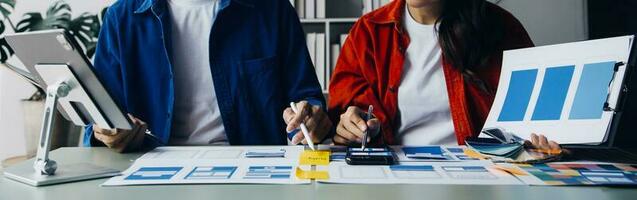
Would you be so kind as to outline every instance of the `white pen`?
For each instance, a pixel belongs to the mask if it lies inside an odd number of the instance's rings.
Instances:
[[[362,143],[361,148],[361,150],[365,151],[365,147],[367,143],[367,140],[369,132],[369,128],[368,127],[364,133],[363,139],[361,143]],[[371,120],[372,117],[373,107],[372,105],[369,105],[368,110],[365,121],[366,124],[367,122],[367,121]]]
[[[301,131],[305,138],[305,139],[312,150],[315,150],[313,141],[312,140],[309,134],[309,132],[304,122],[302,122],[300,123]],[[290,105],[294,113],[299,113],[298,108],[297,108],[295,103],[293,102],[291,102]]]

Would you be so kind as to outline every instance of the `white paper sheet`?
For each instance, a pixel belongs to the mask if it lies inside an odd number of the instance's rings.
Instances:
[[[160,147],[144,155],[138,159],[126,170],[119,176],[114,177],[105,182],[103,186],[170,184],[193,184],[236,183],[279,184],[307,184],[311,181],[297,179],[295,173],[300,153],[304,148],[300,146],[264,146],[252,147],[244,146],[240,147],[221,146],[217,147]],[[251,151],[257,151],[262,152],[270,150],[274,152],[279,151],[285,149],[285,157],[263,158],[246,158],[245,153]]]
[[[322,166],[317,168],[320,170],[327,170],[331,179],[325,180],[319,180],[319,182],[326,183],[370,184],[451,184],[474,185],[519,185],[524,184],[514,176],[506,172],[493,168],[494,164],[488,161],[468,161],[464,162],[410,162],[392,166],[356,166],[348,165],[343,162],[333,162],[328,166]]]
[[[613,112],[601,111],[602,107],[599,102],[599,98],[606,100],[609,80],[605,86],[607,90],[601,88],[605,76],[598,76],[597,69],[609,69],[603,63],[627,62],[633,38],[633,36],[615,38],[513,50],[504,52],[501,75],[495,100],[484,127],[488,128],[497,127],[502,128],[523,138],[528,139],[531,133],[540,133],[545,135],[550,139],[562,144],[595,144],[604,142],[613,116]],[[610,95],[608,99],[611,108],[615,107],[627,65],[623,65],[616,73],[614,80],[610,86]],[[595,108],[600,115],[595,116]],[[598,82],[592,81],[580,81],[583,80],[598,80]],[[598,64],[603,68],[596,68]],[[596,84],[598,89],[593,89]],[[505,105],[508,98],[509,104]]]
[[[464,161],[477,160],[479,159],[472,158],[464,154],[464,149],[468,148],[465,146],[435,146],[442,148],[443,153],[448,159],[421,159],[411,158],[407,157],[403,150],[404,146],[391,146],[399,162],[453,162]],[[433,147],[432,145],[428,147]],[[415,147],[417,146],[412,146]]]

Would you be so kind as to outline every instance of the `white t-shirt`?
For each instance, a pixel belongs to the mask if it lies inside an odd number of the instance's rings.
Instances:
[[[171,59],[173,67],[174,86],[175,90],[174,111],[171,134],[169,142],[170,145],[195,145],[228,144],[214,88],[209,59],[209,41],[211,29],[216,16],[218,0],[167,0],[171,18],[172,50],[173,54]]]
[[[454,128],[451,116],[448,96],[444,74],[442,66],[441,49],[438,43],[438,36],[434,25],[424,25],[419,23],[414,20],[405,5],[405,11],[403,19],[403,23],[410,38],[410,43],[406,51],[403,71],[401,83],[398,89],[398,105],[400,116],[400,126],[396,138],[400,145],[456,145],[457,141],[454,132]]]

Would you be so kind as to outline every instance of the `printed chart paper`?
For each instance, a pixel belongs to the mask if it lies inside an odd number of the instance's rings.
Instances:
[[[170,184],[203,184],[228,183],[286,184],[305,184],[311,182],[307,180],[301,180],[295,176],[295,171],[298,166],[298,159],[304,147],[298,146],[282,146],[234,147],[224,146],[222,147],[160,147],[144,155],[138,159],[126,170],[119,176],[114,177],[105,182],[103,186]],[[257,151],[260,156],[252,157]],[[285,152],[284,156],[280,156],[281,152]]]
[[[330,180],[319,180],[319,182],[328,183],[370,184],[449,184],[478,185],[519,185],[524,184],[514,176],[504,171],[496,169],[492,163],[488,161],[468,161],[464,162],[415,162],[403,163],[398,165],[384,166],[360,165],[356,166],[348,165],[342,162],[332,162],[328,168]]]
[[[613,111],[604,111],[604,104],[608,102],[610,108],[615,108],[627,65],[620,65],[615,73],[615,67],[617,63],[627,63],[633,39],[631,36],[613,38],[514,50],[504,52],[501,74],[496,96],[484,127],[489,128],[500,128],[526,139],[530,138],[530,133],[540,133],[561,144],[596,144],[604,142],[613,116]]]
[[[465,154],[464,151],[467,147],[465,146],[392,146],[393,151],[394,151],[399,162],[441,162],[460,161],[464,161],[479,160]],[[430,157],[420,155],[427,155],[430,154],[435,155]]]
[[[523,179],[524,182],[530,185],[637,185],[637,165],[598,163],[550,163],[548,164],[517,164],[518,167],[535,176],[531,179]]]

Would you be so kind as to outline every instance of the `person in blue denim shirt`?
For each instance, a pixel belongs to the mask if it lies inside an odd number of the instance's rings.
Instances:
[[[84,142],[85,146],[104,145],[121,152],[166,145],[284,145],[289,138],[292,143],[305,143],[305,139],[298,129],[301,122],[306,122],[313,142],[320,142],[330,134],[332,124],[325,113],[325,101],[307,50],[304,34],[294,8],[285,0],[119,0],[110,7],[104,17],[94,60],[94,69],[110,94],[128,114],[135,127],[131,130],[108,130],[93,126],[87,127]],[[296,102],[300,113],[295,113],[289,106],[289,102]]]

